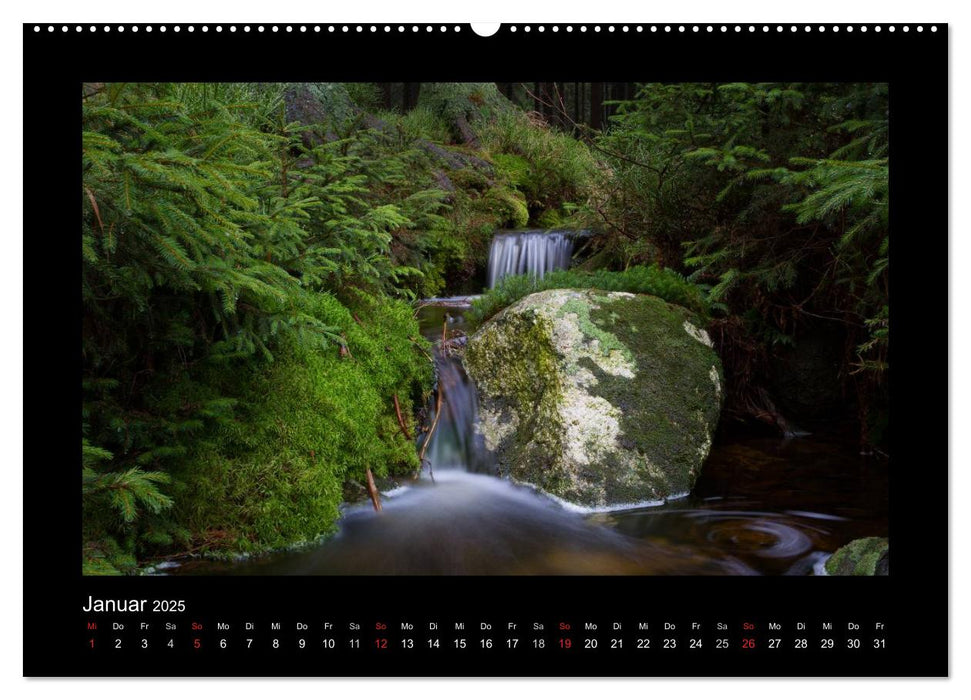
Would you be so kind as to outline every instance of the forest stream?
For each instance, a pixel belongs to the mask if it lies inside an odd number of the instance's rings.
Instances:
[[[704,575],[735,574],[805,575],[818,572],[827,556],[851,539],[887,530],[887,470],[857,454],[851,445],[807,435],[793,438],[753,438],[716,442],[691,495],[614,510],[586,509],[563,503],[527,485],[517,484],[497,472],[474,429],[477,407],[476,389],[464,372],[459,353],[436,344],[437,377],[443,396],[441,414],[426,451],[426,464],[419,478],[382,492],[383,511],[375,512],[369,501],[345,505],[337,534],[308,549],[230,562],[193,559],[168,564],[168,573],[216,575],[487,575],[553,574]],[[535,233],[497,235],[490,260],[490,279],[529,270],[537,274],[569,265],[572,242],[563,236],[547,237],[548,249],[537,243]],[[426,300],[418,312],[422,333],[431,341],[441,341],[444,326],[453,344],[462,345],[470,297]],[[434,423],[435,400],[429,407],[429,423]]]

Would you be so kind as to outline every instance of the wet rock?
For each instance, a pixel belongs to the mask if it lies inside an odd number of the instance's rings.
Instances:
[[[469,168],[479,171],[488,176],[493,174],[493,166],[488,162],[471,154],[461,152],[424,140],[417,140],[416,145],[438,162],[442,164],[447,168],[454,171]]]
[[[456,189],[454,185],[445,173],[440,170],[433,171],[433,176],[439,188],[449,193],[454,193]]]
[[[854,540],[837,550],[825,563],[825,570],[828,575],[889,575],[889,543],[887,538],[881,537],[870,537]]]
[[[690,312],[652,296],[590,290],[549,290],[525,297],[486,323],[468,342],[464,362],[480,393],[480,413],[476,428],[499,463],[502,473],[536,486],[557,497],[582,506],[611,506],[660,499],[690,491],[708,454],[721,407],[723,383],[721,365],[708,337]]]
[[[310,128],[302,134],[302,139],[308,148],[337,138],[330,128],[334,125],[342,123],[351,118],[358,116],[361,110],[355,105],[344,85],[339,83],[294,83],[289,85],[284,95],[285,115],[288,122],[295,122]]]

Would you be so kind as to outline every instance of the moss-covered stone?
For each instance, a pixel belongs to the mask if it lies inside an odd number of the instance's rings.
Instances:
[[[478,146],[478,138],[474,128],[476,122],[489,118],[499,113],[510,111],[514,107],[498,90],[495,83],[422,83],[421,90],[417,106],[442,119],[449,125],[453,132],[453,136],[458,142]]]
[[[889,543],[887,538],[881,537],[870,537],[854,540],[837,550],[825,563],[826,572],[830,575],[889,575]]]
[[[721,366],[708,338],[689,311],[651,296],[592,290],[555,289],[529,295],[487,322],[469,341],[464,362],[480,393],[480,416],[477,428],[497,457],[503,474],[535,485],[560,498],[585,506],[606,506],[660,499],[690,490],[709,451],[721,404]]]
[[[524,198],[520,192],[499,186],[487,191],[485,198],[488,202],[488,205],[497,218],[502,228],[524,228],[529,222],[529,212]]]

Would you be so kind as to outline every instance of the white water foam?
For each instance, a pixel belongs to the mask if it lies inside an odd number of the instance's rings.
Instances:
[[[813,519],[837,521],[846,521],[850,519],[840,516],[806,511],[792,510],[786,510],[785,513],[787,514],[805,518]]]
[[[827,576],[829,575],[825,568],[825,565],[831,555],[824,555],[814,562],[813,567],[813,574],[816,576]]]
[[[393,498],[402,494],[412,489],[412,487],[408,485],[400,485],[396,487],[389,489],[385,491],[381,491],[381,495],[386,498]]]
[[[648,500],[598,506],[583,506],[558,497],[530,483],[517,481],[513,479],[512,482],[519,486],[526,488],[544,496],[559,505],[566,511],[581,514],[589,514],[615,512],[662,506],[669,502],[687,497],[689,492],[680,492],[672,495],[665,499],[657,500]]]

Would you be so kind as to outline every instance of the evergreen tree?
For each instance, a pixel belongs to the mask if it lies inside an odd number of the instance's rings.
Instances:
[[[835,84],[734,84],[648,84],[641,87],[635,99],[621,103],[611,128],[594,143],[610,165],[590,217],[608,230],[600,258],[619,266],[655,261],[681,270],[708,288],[712,308],[725,317],[715,326],[729,370],[731,409],[739,413],[781,419],[765,390],[766,363],[773,345],[794,343],[800,325],[820,318],[841,324],[854,351],[845,355],[843,381],[856,383],[864,425],[869,421],[866,406],[880,392],[881,373],[886,370],[888,229],[887,90],[885,85]]]

